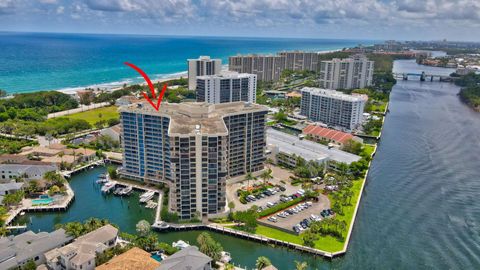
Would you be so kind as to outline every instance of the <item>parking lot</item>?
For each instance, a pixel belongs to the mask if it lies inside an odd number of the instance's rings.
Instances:
[[[235,207],[235,211],[241,211],[246,210],[250,208],[254,205],[261,207],[266,206],[268,202],[274,203],[279,201],[282,194],[289,195],[295,193],[301,187],[291,186],[289,178],[292,174],[287,170],[275,166],[271,166],[273,178],[269,182],[275,185],[280,185],[285,187],[285,191],[276,192],[274,195],[269,196],[265,196],[265,198],[256,199],[255,201],[243,204],[239,201],[239,197],[236,195],[237,190],[247,185],[247,181],[227,185],[227,198],[228,202],[234,201]],[[253,183],[259,184],[263,183],[263,179],[257,179],[259,180],[250,181],[249,185],[251,186],[255,184]],[[282,180],[286,182],[286,184],[281,183]]]
[[[276,227],[282,230],[287,231],[294,233],[293,227],[298,224],[305,219],[310,219],[312,214],[321,218],[323,218],[320,214],[322,210],[326,209],[330,209],[330,203],[327,196],[323,195],[318,196],[319,202],[312,202],[312,206],[305,208],[297,213],[294,213],[285,217],[278,216],[278,213],[283,212],[283,211],[278,212],[268,217],[264,217],[258,221],[262,223],[271,227]],[[276,218],[276,222],[267,219],[272,216]],[[297,206],[293,206],[288,208],[289,209],[295,208]]]

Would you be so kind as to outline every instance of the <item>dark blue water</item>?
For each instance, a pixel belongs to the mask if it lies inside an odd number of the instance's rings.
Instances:
[[[223,64],[228,64],[227,60],[229,56],[241,53],[271,53],[283,50],[312,50],[316,51],[335,50],[362,44],[372,44],[373,41],[348,40],[308,39],[252,38],[204,37],[175,37],[155,36],[103,35],[16,33],[0,33],[0,89],[4,89],[11,93],[84,87],[93,85],[108,86],[117,86],[125,83],[141,81],[135,72],[122,64],[126,61],[134,63],[143,69],[153,78],[162,78],[179,72],[183,72],[187,69],[186,62],[187,58],[196,58],[201,55],[208,55],[212,57],[224,59]]]

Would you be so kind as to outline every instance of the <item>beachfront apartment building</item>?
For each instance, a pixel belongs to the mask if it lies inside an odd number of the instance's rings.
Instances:
[[[219,74],[221,71],[221,59],[211,59],[210,56],[201,56],[197,59],[187,59],[188,67],[188,90],[195,90],[196,88],[197,77],[199,76]]]
[[[285,69],[297,71],[302,71],[306,70],[313,71],[317,71],[319,67],[319,53],[315,52],[295,51],[284,51],[277,54],[284,57],[285,57]]]
[[[302,95],[301,102],[301,109],[300,114],[305,116],[312,121],[321,122],[330,126],[339,127],[349,130],[352,130],[359,127],[362,121],[363,111],[368,98],[366,95],[351,95],[345,94],[340,91],[308,87],[304,87],[301,91]]]
[[[283,71],[286,70],[302,71],[306,70],[311,71],[318,71],[321,53],[316,52],[296,51],[283,51],[273,55],[259,55],[255,54],[245,55],[240,55],[229,57],[229,70],[241,73],[249,73],[257,75],[259,81],[278,81],[280,78]]]
[[[372,85],[373,74],[374,70],[374,61],[370,61],[365,55],[355,55],[351,57],[344,59],[335,58],[328,61],[321,61],[319,69],[320,74],[319,77],[319,87],[327,89],[354,89],[363,88]]]
[[[230,72],[224,72],[217,75],[198,76],[197,79],[196,97],[198,102],[206,102],[212,104],[241,101],[255,103],[256,101],[257,76],[253,74]]]
[[[120,172],[122,176],[139,181],[154,183],[166,183],[170,188],[170,211],[176,212],[183,219],[199,218],[224,213],[226,201],[226,182],[227,178],[263,170],[265,158],[265,122],[268,111],[264,106],[243,102],[212,104],[201,102],[188,102],[177,104],[163,103],[158,112],[146,103],[134,104],[120,108],[122,127],[122,143],[124,150],[123,166]]]
[[[285,70],[285,63],[286,59],[284,56],[276,55],[257,55],[254,54],[250,55],[240,55],[229,57],[229,70],[234,71],[239,73],[243,73],[256,74],[258,81],[278,81],[280,78],[283,70]]]

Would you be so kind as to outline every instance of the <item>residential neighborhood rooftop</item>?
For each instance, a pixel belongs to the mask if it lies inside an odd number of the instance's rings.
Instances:
[[[267,144],[276,146],[280,148],[280,151],[290,154],[295,154],[303,158],[308,161],[311,160],[318,160],[327,157],[332,160],[349,164],[353,162],[361,159],[361,157],[356,155],[333,148],[330,149],[326,146],[309,140],[301,139],[296,136],[285,133],[272,128],[267,128]]]
[[[151,254],[137,247],[134,247],[120,255],[113,258],[107,262],[97,267],[96,266],[96,270],[153,270],[157,268],[161,263],[151,257]]]
[[[314,135],[332,140],[339,142],[343,144],[347,142],[353,138],[354,137],[352,134],[323,127],[315,125],[310,125],[303,129],[303,133],[308,135],[309,134]]]

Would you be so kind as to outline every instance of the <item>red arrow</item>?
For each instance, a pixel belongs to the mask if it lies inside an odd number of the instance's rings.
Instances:
[[[156,95],[154,87],[151,81],[145,72],[135,65],[128,62],[123,63],[132,68],[138,72],[144,79],[147,83],[152,95],[153,99],[156,99]],[[167,87],[167,84],[164,84],[159,97],[156,103],[156,105],[145,92],[142,92],[143,95],[153,108],[158,111],[160,107],[163,97]]]

